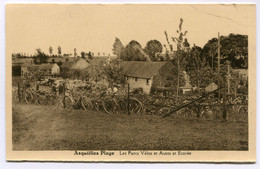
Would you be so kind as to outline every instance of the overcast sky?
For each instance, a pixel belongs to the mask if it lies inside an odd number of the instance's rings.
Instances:
[[[166,30],[170,36],[177,36],[176,31],[181,17],[184,20],[183,29],[188,31],[187,38],[191,45],[195,44],[202,47],[206,44],[209,39],[216,37],[218,32],[222,35],[227,35],[231,33],[242,34],[248,35],[250,30],[248,24],[254,22],[254,8],[249,5],[14,5],[9,5],[6,9],[6,37],[7,53],[16,53],[20,52],[33,54],[36,48],[40,48],[47,53],[50,46],[54,47],[54,53],[57,53],[57,48],[60,44],[63,53],[73,53],[73,49],[76,48],[79,55],[81,51],[91,51],[95,53],[99,52],[108,54],[112,54],[112,46],[116,37],[120,39],[124,45],[133,40],[137,40],[144,48],[147,41],[154,39],[159,40],[162,44],[166,44],[164,32]]]

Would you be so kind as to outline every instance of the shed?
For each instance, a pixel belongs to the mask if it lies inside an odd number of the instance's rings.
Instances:
[[[218,85],[216,85],[213,81],[212,83],[208,85],[205,89],[205,91],[210,92],[215,90],[218,89]]]

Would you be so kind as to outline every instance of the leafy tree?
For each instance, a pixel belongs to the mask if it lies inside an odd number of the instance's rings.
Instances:
[[[150,60],[148,55],[143,51],[142,47],[137,41],[133,40],[132,41],[128,43],[124,49],[121,54],[120,58],[125,61],[145,61]]]
[[[101,67],[103,67],[103,73],[109,84],[109,87],[114,87],[116,85],[121,85],[122,83],[123,87],[126,82],[125,74],[122,68],[119,64],[119,62],[118,60],[114,60],[109,64],[105,64]]]
[[[220,36],[220,43],[221,47],[220,50],[221,62],[222,64],[226,61],[228,60],[233,68],[247,68],[248,66],[248,36],[246,35],[234,34],[230,34],[227,36]],[[207,60],[211,66],[213,62],[213,67],[216,68],[217,66],[217,55],[218,57],[217,50],[217,46],[218,40],[217,38],[213,38],[207,42],[203,48],[202,54]]]
[[[113,45],[113,50],[112,48],[113,54],[114,54],[118,57],[120,57],[122,52],[123,51],[125,47],[124,46],[120,40],[120,39],[116,37],[115,41]]]
[[[158,59],[162,60],[159,56],[158,54],[162,52],[162,44],[157,40],[152,40],[148,41],[145,47],[144,51],[149,55],[150,59],[150,60],[155,61],[160,60]]]
[[[103,68],[102,70],[102,65],[89,65],[86,70],[87,71],[89,75],[89,79],[90,79],[96,82],[96,83],[101,80],[104,79]]]
[[[176,98],[179,98],[178,97],[180,83],[180,79],[181,71],[182,73],[185,69],[187,64],[187,56],[189,52],[189,46],[190,46],[186,38],[185,37],[188,32],[182,30],[183,19],[181,18],[180,17],[179,29],[175,32],[177,32],[177,37],[171,37],[172,42],[174,42],[175,43],[177,47],[177,51],[175,53],[173,47],[173,46],[169,39],[168,35],[166,31],[164,32],[165,34],[167,43],[170,50],[169,49],[170,54],[175,55],[175,57],[172,62],[173,62],[173,64],[177,66],[177,93]],[[176,99],[177,102],[178,99]]]
[[[63,65],[62,64],[62,62],[60,61],[56,64],[59,66]]]
[[[50,57],[51,55],[52,57],[53,49],[50,45],[49,49]]]
[[[43,52],[42,51],[39,47],[37,50],[36,48],[37,53],[35,59],[34,58],[34,63],[37,64],[47,63],[48,56]]]
[[[78,49],[74,48],[74,57],[78,56],[77,55],[77,50]]]
[[[60,56],[62,52],[61,51],[61,47],[59,45],[57,49],[58,51],[58,55]]]
[[[93,58],[93,56],[90,50],[87,54],[88,58],[88,59],[92,60]]]
[[[86,53],[82,51],[81,53],[81,57],[84,58],[86,58]]]
[[[199,89],[201,86],[206,87],[204,86],[211,83],[209,82],[212,82],[213,73],[207,62],[205,57],[202,56],[202,48],[198,46],[194,45],[191,49],[188,56],[187,61],[186,70],[189,76],[190,76],[191,84],[197,86]],[[208,80],[209,79],[211,80],[205,83],[204,82]]]

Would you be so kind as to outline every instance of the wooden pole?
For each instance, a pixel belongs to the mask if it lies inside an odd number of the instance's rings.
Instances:
[[[178,99],[179,89],[179,54],[177,54],[177,87],[176,100],[176,105],[178,103]]]
[[[227,117],[226,104],[226,79],[224,79],[224,83],[223,96],[223,119],[225,119],[226,121]]]
[[[18,101],[21,102],[20,91],[20,83],[18,81]]]
[[[66,107],[66,106],[65,103],[66,105],[65,100],[65,96],[66,90],[65,92],[66,88],[66,85],[64,81],[63,86],[63,104],[65,109]]]
[[[227,93],[230,94],[230,65],[228,62],[227,67],[228,70],[227,75]]]
[[[218,31],[218,69],[217,73],[218,81],[218,88],[220,88],[220,35]],[[218,91],[218,99],[220,99],[220,91]]]
[[[212,94],[222,89],[223,88],[219,88],[202,96],[189,102],[189,103],[182,105],[171,111],[169,109],[168,113],[163,116],[163,118],[167,117],[174,113],[175,112],[188,106],[204,98],[205,98],[211,94]]]
[[[130,110],[129,112],[130,107],[129,103],[130,99],[130,93],[129,95],[130,86],[128,82],[128,91],[127,104],[128,115],[130,115]]]

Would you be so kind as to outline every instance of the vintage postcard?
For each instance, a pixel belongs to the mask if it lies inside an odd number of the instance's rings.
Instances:
[[[11,161],[76,161],[99,162],[255,162],[256,158],[256,14],[255,4],[114,4],[6,4],[6,160]]]

